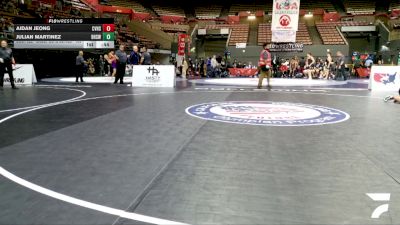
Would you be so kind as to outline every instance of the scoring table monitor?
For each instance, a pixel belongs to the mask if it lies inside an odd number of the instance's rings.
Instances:
[[[29,19],[17,18],[15,22],[15,31],[14,48],[19,49],[114,49],[115,33],[114,18],[93,18],[71,19]]]

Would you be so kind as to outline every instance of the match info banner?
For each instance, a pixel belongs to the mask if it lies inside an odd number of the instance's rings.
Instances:
[[[400,88],[400,66],[372,66],[370,75],[369,88],[370,90],[375,91],[392,91],[397,92]]]
[[[271,27],[272,35],[272,42],[295,42],[296,38],[296,33],[298,29],[299,16],[300,8],[300,0],[274,0],[273,2],[272,23]]]
[[[171,88],[175,86],[175,67],[171,65],[139,65],[133,66],[132,73],[132,87],[171,87]]]
[[[37,82],[37,79],[35,73],[34,68],[32,64],[15,64],[17,65],[13,66],[13,71],[14,81],[16,85],[31,85]],[[5,86],[9,86],[11,85],[10,80],[8,73],[5,73],[4,80],[4,84]]]

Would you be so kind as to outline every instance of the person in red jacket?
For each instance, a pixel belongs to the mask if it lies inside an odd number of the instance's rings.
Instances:
[[[264,43],[263,45],[263,49],[260,54],[260,57],[258,65],[259,67],[259,77],[258,88],[259,90],[262,86],[262,85],[264,78],[267,78],[267,87],[270,88],[270,84],[271,68],[271,55],[269,51],[268,50],[267,43]]]

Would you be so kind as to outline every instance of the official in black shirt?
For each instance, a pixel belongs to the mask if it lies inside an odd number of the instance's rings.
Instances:
[[[125,51],[125,47],[124,45],[120,45],[119,50],[116,51],[117,61],[117,70],[115,79],[114,84],[116,84],[120,79],[120,84],[124,84],[123,79],[125,75],[126,71],[127,57],[127,55]]]
[[[15,64],[15,60],[13,56],[12,50],[9,48],[6,40],[1,40],[0,47],[0,89],[4,88],[3,87],[5,70],[9,74],[10,82],[13,90],[14,89],[19,89],[15,86],[14,81],[12,64]]]

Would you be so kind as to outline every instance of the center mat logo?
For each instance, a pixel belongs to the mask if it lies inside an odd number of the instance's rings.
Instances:
[[[202,119],[229,123],[253,125],[278,126],[304,126],[329,124],[342,122],[350,118],[349,114],[336,109],[320,106],[281,102],[277,102],[257,101],[255,102],[227,102],[205,103],[188,107],[185,112],[190,115]]]

